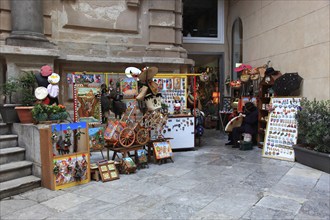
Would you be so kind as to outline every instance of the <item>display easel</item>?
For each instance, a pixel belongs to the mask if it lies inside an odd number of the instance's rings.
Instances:
[[[153,147],[154,157],[156,161],[159,165],[163,163],[166,163],[168,158],[172,163],[174,162],[172,156],[172,151],[171,146],[169,141],[167,140],[168,141],[153,142]]]

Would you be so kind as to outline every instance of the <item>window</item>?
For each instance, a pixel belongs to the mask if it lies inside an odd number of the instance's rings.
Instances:
[[[242,22],[240,18],[237,18],[234,22],[232,29],[232,72],[232,79],[236,80],[238,77],[237,73],[234,70],[235,66],[236,68],[236,63],[242,63],[242,41],[243,37]]]
[[[183,0],[183,43],[224,43],[224,0]]]

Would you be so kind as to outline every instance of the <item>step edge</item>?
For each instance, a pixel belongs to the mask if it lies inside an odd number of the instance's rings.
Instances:
[[[19,187],[23,187],[27,185],[32,183],[36,183],[41,182],[41,178],[37,177],[33,175],[29,175],[29,176],[22,177],[11,180],[5,181],[0,183],[1,187],[0,188],[0,192],[2,192],[15,188]],[[23,180],[23,183],[17,183],[22,180]],[[7,185],[9,186],[6,186]]]
[[[24,149],[26,148],[16,147],[9,147],[7,148],[1,148],[0,151],[0,156],[3,155],[18,153],[27,151]],[[4,149],[11,149],[9,148],[14,148],[16,149],[8,152],[1,152],[4,151]]]
[[[25,164],[19,165],[21,166],[7,168],[6,166],[7,164],[11,164],[16,163],[16,164],[21,162],[23,161],[17,161],[15,162],[8,163],[2,164],[1,163],[0,173],[3,173],[11,171],[20,169],[28,167],[31,167],[32,169],[33,162],[29,161],[28,160]],[[5,168],[2,167],[5,166]]]

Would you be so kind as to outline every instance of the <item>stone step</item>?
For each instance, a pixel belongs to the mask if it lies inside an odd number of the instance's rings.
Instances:
[[[0,149],[0,166],[1,164],[5,164],[7,163],[20,161],[24,160],[25,156],[25,149],[20,147],[9,147],[11,148],[6,148]]]
[[[0,135],[0,149],[6,148],[14,146],[18,146],[18,135],[10,134],[8,135]]]
[[[12,124],[8,124],[6,123],[0,122],[0,135],[2,135],[11,134],[12,132],[11,127],[12,129]]]
[[[17,162],[13,162],[5,164],[2,164],[0,167],[0,182],[3,182],[18,178],[25,177],[23,176],[28,176],[32,174],[32,165],[33,163],[29,161],[19,161]]]
[[[1,182],[0,185],[0,199],[1,199],[12,196],[31,190],[35,188],[40,187],[41,183],[41,179],[37,177],[31,175],[20,178],[14,179],[9,181]]]

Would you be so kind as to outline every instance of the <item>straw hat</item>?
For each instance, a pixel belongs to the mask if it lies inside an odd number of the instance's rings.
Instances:
[[[38,100],[44,100],[48,95],[48,93],[47,88],[40,86],[42,87],[37,87],[34,92],[35,96]]]
[[[158,93],[158,84],[152,80],[150,78],[148,81],[148,86],[152,93],[155,95]]]
[[[140,74],[139,73],[138,79],[143,82],[145,82],[153,78],[158,72],[158,68],[156,67],[147,67],[145,68],[144,68]]]

